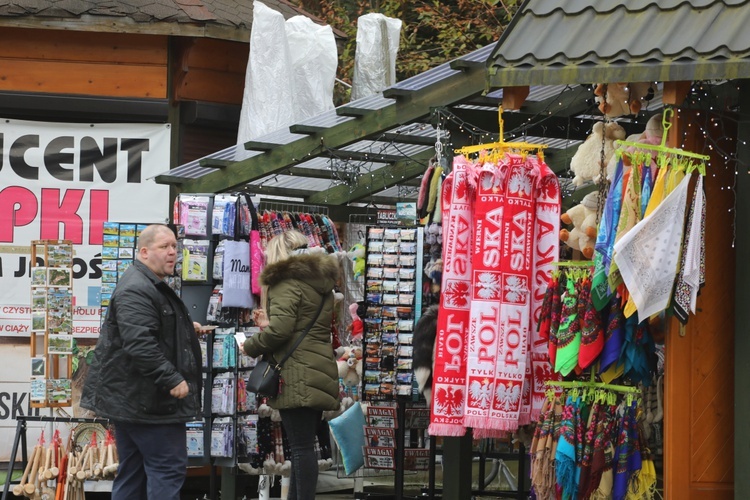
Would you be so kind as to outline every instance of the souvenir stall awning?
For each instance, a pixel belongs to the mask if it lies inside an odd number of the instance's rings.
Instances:
[[[489,80],[493,87],[572,84],[603,82],[670,81],[686,81],[745,78],[750,77],[750,34],[745,28],[750,20],[750,9],[746,0],[638,0],[627,2],[612,0],[587,1],[551,0],[525,2],[501,37],[488,61]]]
[[[488,91],[485,67],[496,44],[490,45],[398,83],[380,94],[349,102],[330,111],[248,142],[244,147],[231,147],[183,165],[157,176],[156,182],[175,185],[180,192],[218,192],[241,189],[266,195],[290,197],[304,203],[333,206],[360,203],[392,204],[397,201],[412,201],[417,199],[419,180],[435,150],[438,132],[436,125],[445,127],[447,121],[471,134],[473,143],[487,142],[497,139],[497,111],[504,98],[504,89]],[[505,112],[506,136],[546,145],[546,159],[553,171],[563,176],[569,165],[570,159],[597,119],[594,105],[586,100],[591,97],[591,88],[579,85],[539,85],[531,88],[520,111]],[[655,112],[661,107],[661,92],[658,88],[648,107]],[[444,128],[440,134],[447,149],[450,145],[450,140]],[[645,118],[642,123],[625,123],[625,128],[642,129]]]

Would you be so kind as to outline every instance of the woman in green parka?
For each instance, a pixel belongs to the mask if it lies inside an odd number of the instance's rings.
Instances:
[[[282,367],[281,374],[283,382],[279,395],[267,401],[271,407],[279,411],[292,454],[292,468],[288,500],[314,500],[318,474],[318,464],[314,446],[317,428],[322,416],[322,411],[339,409],[339,393],[338,372],[331,341],[331,326],[334,307],[333,288],[339,276],[338,260],[321,249],[308,249],[306,236],[297,231],[288,231],[271,238],[266,249],[266,266],[260,276],[260,283],[266,290],[265,311],[255,317],[262,330],[245,341],[243,350],[250,356],[269,355],[275,360],[281,360],[292,347],[299,336],[314,318],[322,301],[323,305],[321,312],[302,341]]]

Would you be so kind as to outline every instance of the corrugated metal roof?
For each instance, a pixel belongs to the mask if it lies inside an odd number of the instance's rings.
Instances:
[[[253,15],[253,2],[241,0],[19,0],[2,0],[0,4],[0,26],[38,27],[48,29],[58,22],[71,23],[67,28],[75,24],[75,29],[85,31],[111,31],[115,26],[119,32],[195,36],[204,36],[246,42],[249,38]],[[287,19],[296,15],[303,15],[319,22],[317,18],[285,0],[263,0],[268,7],[280,13]],[[344,36],[342,32],[334,30],[338,37]]]
[[[492,86],[540,85],[628,81],[672,81],[750,77],[750,0],[633,0],[626,2],[611,0],[528,0],[520,9],[498,43],[488,62]]]

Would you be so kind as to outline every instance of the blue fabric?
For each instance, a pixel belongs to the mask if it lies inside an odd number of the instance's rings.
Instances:
[[[595,266],[591,292],[592,300],[597,310],[601,311],[608,303],[612,293],[608,286],[607,278],[614,250],[616,231],[622,207],[623,183],[624,169],[621,157],[617,163],[616,169],[608,195],[606,199],[597,234],[594,259]]]
[[[345,472],[348,475],[353,473],[364,465],[364,455],[363,448],[365,445],[365,438],[364,434],[365,418],[360,403],[356,403],[339,416],[329,421],[329,426],[342,456]]]
[[[138,424],[115,422],[115,437],[119,460],[118,470],[112,486],[111,500],[180,500],[180,491],[185,480],[187,467],[186,427],[184,423],[172,424]]]

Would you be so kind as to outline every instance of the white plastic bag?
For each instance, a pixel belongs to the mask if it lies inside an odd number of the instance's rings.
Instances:
[[[285,22],[282,15],[256,0],[253,4],[253,22],[251,30],[249,59],[246,72],[245,87],[239,126],[235,160],[244,159],[247,155],[244,151],[244,142],[284,128],[333,108],[333,90],[338,59],[334,36],[330,26],[322,26],[303,16],[294,16]]]
[[[396,83],[396,59],[398,51],[400,32],[402,24],[401,20],[387,17],[378,13],[369,13],[358,18],[355,60],[351,98],[353,100],[363,98],[381,91]]]
[[[333,99],[333,92],[338,60],[335,39],[331,27],[316,24],[309,18],[302,16],[295,16],[286,21],[286,33],[292,61],[294,88],[293,98],[294,110],[294,119],[298,122],[334,108]]]

